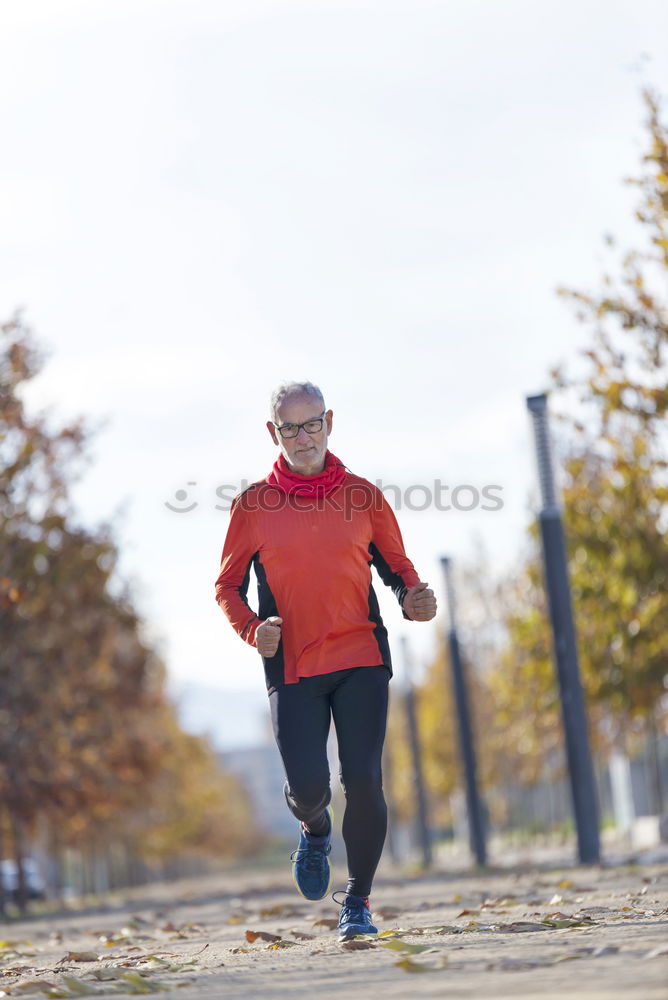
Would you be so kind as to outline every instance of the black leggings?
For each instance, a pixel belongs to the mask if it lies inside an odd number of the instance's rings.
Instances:
[[[286,772],[285,796],[292,813],[307,825],[317,825],[331,798],[330,777],[326,748],[331,719],[333,716],[338,741],[341,782],[347,797],[342,829],[347,855],[349,877],[346,891],[361,896],[368,896],[384,843],[387,826],[387,809],[382,788],[381,758],[387,719],[389,670],[381,665],[346,669],[327,674],[301,679],[299,683],[279,686],[269,695],[274,733]]]

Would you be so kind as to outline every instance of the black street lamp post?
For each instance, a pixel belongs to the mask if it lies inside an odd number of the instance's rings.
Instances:
[[[450,655],[455,703],[458,725],[460,752],[464,770],[470,847],[478,865],[483,867],[486,863],[486,843],[482,805],[477,786],[476,765],[472,724],[464,671],[457,632],[455,595],[451,572],[451,560],[447,557],[441,557],[441,563],[443,568],[449,620],[448,635],[448,643]]]
[[[596,788],[588,735],[584,697],[580,676],[575,629],[572,610],[564,529],[554,479],[549,435],[546,394],[527,397],[527,405],[533,421],[542,503],[542,508],[538,514],[542,543],[545,581],[553,636],[554,654],[560,691],[563,724],[572,797],[577,830],[579,860],[582,864],[599,862],[600,850]]]

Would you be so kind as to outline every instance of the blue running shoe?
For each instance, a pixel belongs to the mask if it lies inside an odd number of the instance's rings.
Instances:
[[[338,927],[340,939],[348,939],[358,935],[377,935],[378,929],[372,922],[368,897],[361,897],[346,893],[343,902],[339,904],[341,908]],[[336,891],[332,897],[338,903]]]
[[[331,850],[332,824],[332,810],[330,805],[326,811],[329,821],[329,832],[322,836],[316,836],[309,833],[302,824],[298,848],[290,855],[293,862],[293,876],[297,889],[305,898],[313,901],[322,899],[329,891],[331,884],[331,870],[328,856]]]

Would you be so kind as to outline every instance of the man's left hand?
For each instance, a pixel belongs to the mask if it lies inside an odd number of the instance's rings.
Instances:
[[[403,610],[411,620],[420,621],[428,621],[433,619],[436,615],[437,605],[436,599],[433,591],[428,587],[428,583],[424,582],[419,582],[409,589],[406,594],[403,603]]]

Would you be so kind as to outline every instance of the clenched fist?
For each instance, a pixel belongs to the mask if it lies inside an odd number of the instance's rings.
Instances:
[[[437,605],[435,596],[433,591],[428,588],[428,583],[424,582],[419,582],[409,589],[406,594],[403,603],[403,609],[410,619],[417,621],[428,621],[433,619],[436,615]]]
[[[277,650],[281,636],[281,632],[280,627],[283,620],[277,616],[273,616],[268,618],[258,626],[255,636],[255,643],[259,653],[266,658],[270,658],[274,656]]]

